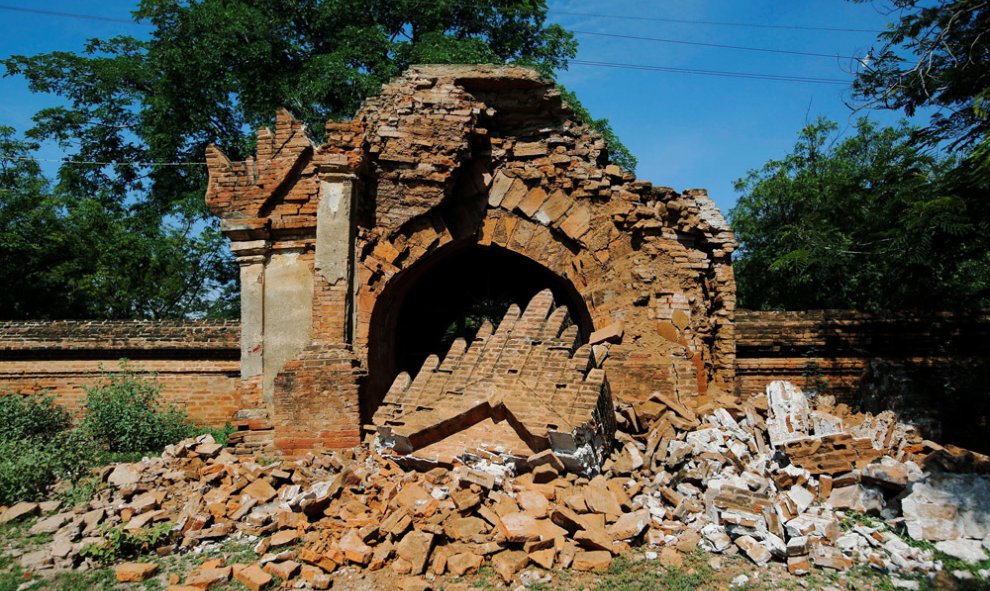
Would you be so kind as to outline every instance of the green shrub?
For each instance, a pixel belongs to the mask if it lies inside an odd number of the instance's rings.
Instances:
[[[229,424],[221,430],[193,426],[181,410],[159,403],[160,387],[152,381],[141,378],[122,365],[121,371],[108,374],[103,384],[86,390],[85,412],[77,428],[73,428],[69,413],[55,404],[53,396],[32,396],[8,395],[0,396],[0,505],[44,497],[58,480],[64,481],[59,493],[74,500],[84,495],[94,486],[77,484],[93,465],[124,461],[138,461],[142,455],[159,453],[165,446],[202,433],[209,433],[223,445],[233,429]]]
[[[126,370],[126,366],[122,372],[110,374],[104,384],[86,390],[85,412],[79,428],[89,437],[109,452],[160,452],[165,446],[199,433],[197,429],[188,422],[186,414],[173,406],[162,406],[158,400],[161,387]]]
[[[147,554],[157,548],[171,543],[175,537],[174,522],[163,522],[148,527],[135,530],[127,530],[120,526],[109,529],[103,532],[103,540],[95,544],[84,547],[81,552],[82,556],[90,558],[99,563],[108,564],[119,561],[123,559],[134,558]]]
[[[71,419],[68,411],[54,404],[54,396],[8,394],[0,396],[0,442],[7,442],[38,438],[50,438],[68,429],[71,425]]]
[[[0,506],[23,500],[34,500],[44,497],[50,488],[60,479],[75,480],[84,474],[92,464],[97,453],[94,445],[76,430],[65,430],[45,439],[39,437],[0,441]]]

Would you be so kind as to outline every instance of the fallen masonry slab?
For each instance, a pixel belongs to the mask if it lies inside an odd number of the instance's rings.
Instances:
[[[596,366],[589,345],[580,346],[578,326],[572,324],[566,307],[556,307],[550,289],[536,294],[523,311],[513,305],[496,328],[485,322],[472,342],[456,341],[443,360],[431,355],[415,378],[400,373],[373,419],[378,428],[377,445],[398,454],[443,465],[453,465],[455,459],[484,461],[494,455],[509,465],[524,464],[532,455],[549,450],[566,469],[586,475],[597,473],[609,452],[615,428],[612,398],[604,372]]]
[[[942,541],[935,544],[936,549],[948,555],[968,563],[973,564],[979,563],[987,560],[987,555],[983,548],[983,544],[979,540],[963,539],[948,540]]]
[[[136,563],[130,562],[117,565],[114,569],[115,577],[118,582],[140,582],[145,580],[152,576],[158,569],[158,565],[154,563]]]
[[[909,488],[909,493],[901,502],[908,533],[914,538],[937,541],[965,538],[982,540],[990,534],[990,476],[973,474],[943,474],[935,473],[920,481],[912,483]]]
[[[792,439],[783,444],[782,448],[792,462],[814,474],[834,474],[846,472],[865,466],[882,454],[874,448],[871,440],[864,438],[856,438],[845,432],[821,436]]]
[[[39,510],[39,504],[32,502],[19,502],[0,513],[0,523],[6,523],[13,522],[31,516],[38,514]]]

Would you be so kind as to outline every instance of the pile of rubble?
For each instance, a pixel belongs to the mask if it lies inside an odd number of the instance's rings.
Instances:
[[[638,547],[667,566],[680,564],[682,553],[698,547],[713,553],[743,554],[761,567],[778,559],[796,576],[817,568],[845,570],[860,562],[890,573],[933,573],[942,567],[930,552],[906,543],[887,527],[902,524],[913,538],[937,541],[937,549],[966,561],[984,561],[990,545],[990,461],[984,456],[923,440],[914,430],[897,423],[891,414],[855,415],[820,396],[814,409],[802,392],[786,382],[774,382],[760,398],[726,400],[698,412],[659,394],[636,406],[618,405],[618,448],[592,479],[568,473],[550,450],[531,457],[522,475],[492,462],[409,472],[387,456],[362,448],[267,464],[232,455],[207,435],[169,447],[161,457],[105,468],[106,487],[87,503],[37,521],[30,532],[54,534],[46,548],[20,556],[22,565],[31,571],[90,567],[85,547],[105,543],[100,533],[116,526],[131,532],[166,522],[174,524],[174,545],[159,552],[183,552],[232,537],[252,541],[259,560],[249,565],[225,566],[221,560],[202,564],[169,589],[204,589],[234,577],[252,589],[266,588],[276,576],[303,588],[328,589],[334,572],[346,566],[395,570],[410,587],[427,586],[424,576],[465,575],[488,563],[508,584],[530,563],[540,567],[598,571],[609,567],[615,556]],[[119,580],[140,580],[155,573],[154,563],[118,565]],[[5,510],[1,522],[57,507],[23,503]],[[877,515],[878,519],[857,519],[861,513]]]

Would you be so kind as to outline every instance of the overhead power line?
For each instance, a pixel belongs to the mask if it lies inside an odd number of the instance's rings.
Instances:
[[[854,56],[786,50],[732,45],[662,38],[607,33],[573,30],[571,32],[582,35],[600,36],[604,37],[678,44],[758,52],[807,56],[828,58],[835,59],[852,59],[856,60],[861,59]]]
[[[134,20],[77,13],[39,9],[7,5],[0,5],[0,10],[50,16],[107,22],[112,23],[148,26],[152,26],[151,23],[139,22]]]
[[[79,165],[110,166],[158,167],[176,166],[205,166],[208,162],[175,162],[153,161],[97,161],[66,159],[48,159],[26,156],[17,156],[0,154],[0,160],[32,161],[36,162]]]
[[[568,61],[571,64],[613,68],[690,74],[761,80],[795,82],[840,85],[849,85],[850,81],[838,79],[780,75],[743,72],[708,70],[637,64],[627,64],[575,59]]]
[[[771,29],[780,29],[814,31],[841,32],[868,33],[876,34],[884,32],[883,30],[835,27],[821,27],[794,25],[782,25],[758,23],[748,23],[681,19],[657,17],[620,15],[616,14],[587,13],[555,10],[551,9],[553,13],[562,15],[627,20],[660,22],[684,24],[750,28]]]
[[[871,33],[875,34],[884,32],[883,30],[835,27],[822,27],[795,25],[786,25],[759,23],[750,23],[681,19],[660,17],[636,16],[565,11],[550,9],[553,13],[562,15],[600,18],[661,22],[682,24],[769,29],[779,29],[813,31]],[[0,10],[42,15],[98,21],[144,26],[153,26],[152,23],[135,21],[131,19],[108,17],[70,12],[39,9],[19,6],[5,5],[0,5]]]

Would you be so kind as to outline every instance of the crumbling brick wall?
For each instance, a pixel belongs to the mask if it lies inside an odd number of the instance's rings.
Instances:
[[[730,257],[735,245],[728,226],[703,190],[678,191],[639,180],[608,161],[607,145],[597,133],[577,122],[555,86],[528,69],[500,66],[415,66],[367,101],[352,121],[326,124],[327,140],[318,146],[287,112],[279,112],[275,131],[261,130],[257,157],[237,164],[212,147],[207,154],[211,178],[206,202],[222,222],[242,271],[242,361],[245,395],[256,403],[252,413],[267,413],[275,429],[294,420],[279,404],[280,375],[296,359],[316,368],[315,351],[322,351],[330,368],[349,355],[356,370],[351,373],[365,417],[372,412],[395,376],[388,343],[401,297],[400,283],[422,266],[466,244],[506,249],[537,262],[574,289],[597,337],[613,342],[604,366],[617,399],[635,401],[657,390],[691,403],[731,389],[735,364],[732,319],[735,299]],[[355,404],[350,386],[339,384],[320,395],[328,413],[348,417]],[[347,436],[339,432],[315,442],[313,447],[333,447],[360,435],[359,421]]]
[[[239,331],[236,323],[211,321],[33,321],[29,322],[0,322],[0,395],[41,393],[54,395],[57,402],[73,411],[79,411],[84,403],[86,388],[101,383],[105,373],[119,370],[121,359],[127,359],[129,370],[160,385],[162,402],[175,405],[187,412],[192,421],[219,427],[230,421],[242,404],[238,397],[239,379],[238,343]]]

